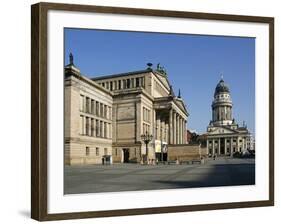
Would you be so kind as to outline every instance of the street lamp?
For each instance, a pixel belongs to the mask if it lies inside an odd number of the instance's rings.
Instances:
[[[144,135],[143,133],[141,136],[142,141],[146,144],[146,161],[148,157],[148,145],[151,140],[152,140],[153,136],[148,134],[147,130]]]

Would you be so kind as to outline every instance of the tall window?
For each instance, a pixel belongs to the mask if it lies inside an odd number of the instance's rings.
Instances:
[[[86,133],[85,133],[88,137],[89,133],[89,119],[90,118],[86,117]]]
[[[84,133],[84,120],[82,115],[80,115],[80,134],[83,135]]]
[[[120,91],[121,87],[121,80],[118,80],[118,88]]]
[[[89,113],[90,111],[90,98],[88,97],[86,97],[86,113]]]
[[[110,81],[110,89],[112,92],[113,88],[113,83],[114,82]]]
[[[99,149],[100,148],[96,147],[96,156],[99,156]]]
[[[91,113],[94,114],[95,114],[95,101],[93,100],[91,100]]]
[[[126,80],[123,80],[123,89],[127,88],[126,87]]]
[[[136,79],[136,87],[139,87],[140,85],[140,81],[138,76]]]
[[[104,122],[104,138],[107,138],[107,123]]]
[[[100,131],[99,127],[99,123],[100,125],[99,120],[96,120],[96,136],[99,137],[100,135],[99,129]]]
[[[131,84],[131,80],[129,79],[127,79],[127,88],[130,88]]]
[[[95,127],[94,126],[94,120],[95,119],[91,118],[91,136],[94,136]]]
[[[102,128],[103,124],[103,123],[104,122],[100,121],[100,132],[99,130],[100,135],[98,136],[103,137],[102,129],[103,127]]]
[[[88,147],[86,147],[86,153],[85,151],[87,157],[88,156],[90,155],[90,148]]]
[[[96,115],[99,116],[99,103],[100,102],[96,101]]]

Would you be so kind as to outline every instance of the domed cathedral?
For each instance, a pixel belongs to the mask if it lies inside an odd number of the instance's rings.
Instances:
[[[231,156],[235,153],[238,152],[242,153],[243,152],[251,149],[251,146],[249,144],[251,137],[251,135],[243,121],[243,127],[239,127],[232,115],[232,110],[233,106],[229,88],[222,77],[215,89],[213,102],[212,103],[212,119],[209,124],[207,128],[207,147],[209,155],[216,155]]]

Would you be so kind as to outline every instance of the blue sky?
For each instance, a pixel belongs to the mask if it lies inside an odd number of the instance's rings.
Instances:
[[[240,125],[244,120],[252,133],[254,133],[255,123],[255,38],[249,38],[214,36],[190,35],[168,34],[136,32],[128,32],[76,29],[65,29],[65,64],[68,64],[68,56],[71,51],[74,56],[74,64],[80,69],[82,73],[90,77],[145,69],[148,62],[152,62],[155,69],[158,62],[167,70],[169,80],[173,86],[176,95],[181,88],[181,94],[186,103],[190,115],[188,119],[188,129],[195,130],[201,133],[205,132],[211,118],[211,105],[215,88],[222,74],[225,82],[229,85],[233,102],[233,116]]]

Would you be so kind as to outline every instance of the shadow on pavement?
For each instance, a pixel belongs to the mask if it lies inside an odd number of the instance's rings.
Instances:
[[[192,181],[178,180],[157,180],[153,182],[161,184],[167,185],[167,188],[185,188],[208,187],[226,186],[249,185],[255,185],[255,164],[225,164],[223,165],[213,165],[212,170],[203,178],[196,180]],[[194,174],[190,173],[191,177]]]

